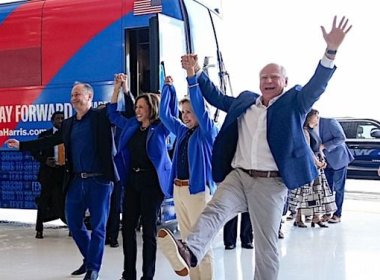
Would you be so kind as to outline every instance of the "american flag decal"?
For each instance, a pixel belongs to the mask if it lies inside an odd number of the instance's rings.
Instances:
[[[133,9],[134,15],[141,15],[154,13],[158,13],[162,12],[162,1],[160,0],[137,0],[134,2],[134,6]]]

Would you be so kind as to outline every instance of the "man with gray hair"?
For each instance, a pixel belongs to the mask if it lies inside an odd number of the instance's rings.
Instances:
[[[160,246],[177,274],[183,276],[187,275],[190,267],[196,267],[209,248],[213,239],[225,223],[240,212],[249,212],[253,228],[255,241],[255,280],[274,280],[278,278],[280,257],[277,245],[279,224],[288,189],[298,188],[314,180],[318,174],[309,146],[306,142],[303,132],[303,123],[308,112],[324,91],[335,70],[334,61],[338,49],[351,27],[344,16],[338,23],[335,17],[329,34],[322,26],[322,34],[326,44],[326,49],[322,58],[319,62],[314,74],[305,86],[297,85],[286,91],[288,80],[283,67],[274,63],[266,65],[259,73],[261,95],[246,90],[237,97],[226,96],[211,82],[205,73],[200,73],[197,79],[203,95],[209,103],[228,113],[213,146],[212,165],[213,180],[220,183],[212,199],[206,206],[184,242],[175,239],[169,230],[163,229],[158,233]],[[196,55],[185,55],[182,64],[192,64],[197,63]]]
[[[71,103],[76,112],[73,116],[63,121],[61,129],[53,135],[32,141],[20,142],[14,139],[9,139],[6,143],[11,148],[17,148],[23,151],[32,151],[64,143],[65,149],[65,179],[64,185],[66,193],[65,210],[67,222],[70,232],[84,259],[83,264],[71,275],[80,275],[86,273],[84,280],[97,280],[103,256],[105,240],[106,225],[110,207],[110,198],[112,191],[115,172],[112,153],[113,143],[111,128],[105,109],[92,109],[93,89],[88,83],[75,83],[71,92]],[[92,230],[90,235],[83,221],[87,208],[90,213],[90,221]]]

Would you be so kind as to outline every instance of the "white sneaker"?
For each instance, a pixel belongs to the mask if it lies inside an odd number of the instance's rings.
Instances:
[[[185,243],[181,242],[183,241],[176,240],[172,233],[167,229],[161,229],[158,233],[158,245],[161,250],[171,265],[177,275],[182,276],[186,276],[189,274],[190,264],[191,257],[190,252]]]

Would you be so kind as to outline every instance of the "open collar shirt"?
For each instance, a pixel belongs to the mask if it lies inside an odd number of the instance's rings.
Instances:
[[[278,169],[271,152],[269,146],[267,139],[267,110],[273,103],[281,97],[281,95],[270,100],[268,107],[262,104],[262,97],[260,96],[252,106],[248,108],[246,112],[238,120],[238,129],[239,135],[237,147],[232,163],[232,168],[239,168],[260,170],[267,171],[278,171]]]
[[[269,107],[280,98],[284,93],[270,100],[268,107],[262,104],[262,95],[257,99],[255,104],[248,108],[246,112],[239,117],[238,122],[238,139],[237,148],[231,165],[234,168],[240,168],[267,171],[278,171],[277,165],[270,150],[267,138],[267,112]],[[325,67],[330,68],[334,68],[334,61],[329,59],[324,55],[321,60],[321,64]]]

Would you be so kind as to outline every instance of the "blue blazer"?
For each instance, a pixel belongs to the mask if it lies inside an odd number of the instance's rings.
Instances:
[[[166,198],[172,197],[171,196],[168,189],[170,172],[172,164],[167,150],[166,139],[169,133],[165,126],[159,121],[151,124],[148,131],[146,148],[148,156],[155,168],[159,181],[161,189]],[[127,146],[127,143],[139,128],[140,124],[135,117],[130,118],[126,118],[116,111],[117,107],[117,103],[107,104],[108,114],[110,121],[118,127],[122,129],[119,138],[117,150],[117,154],[115,156],[115,163],[122,182],[126,187],[126,179],[130,171],[130,153]]]
[[[189,190],[191,194],[194,194],[205,191],[205,186],[208,186],[211,194],[213,194],[216,188],[216,185],[212,178],[211,165],[211,156],[213,143],[217,134],[217,129],[213,121],[206,110],[204,99],[199,91],[199,87],[195,85],[197,81],[195,76],[188,79],[188,84],[193,86],[189,89],[191,105],[196,116],[199,124],[189,139],[188,153],[189,163]],[[170,104],[173,102],[177,103],[177,96],[174,86],[164,85],[162,92],[160,108],[160,118],[164,124],[177,138],[173,159],[173,167],[170,175],[169,186],[170,194],[173,194],[173,185],[177,170],[178,158],[178,148],[189,128],[178,119],[177,114],[173,115],[170,111]]]
[[[343,130],[341,126],[338,121],[334,119],[324,118],[320,118],[319,123],[319,133],[322,143],[326,147],[323,151],[326,157],[327,162],[332,169],[337,170],[348,166],[350,162],[352,162],[354,158],[347,146],[345,142],[346,138]]]
[[[307,113],[325,90],[327,84],[335,70],[322,66],[320,62],[314,74],[304,87],[297,85],[286,92],[275,102],[268,108],[267,117],[267,137],[269,146],[282,178],[285,184],[290,190],[304,185],[310,182],[318,175],[309,146],[306,142],[303,132],[303,124]],[[216,182],[221,182],[227,175],[232,170],[231,163],[235,153],[238,139],[238,124],[237,119],[244,114],[247,109],[254,104],[259,95],[248,91],[242,92],[237,98],[223,95],[219,90],[209,79],[206,74],[202,73],[198,78],[199,85],[204,96],[209,103],[227,113],[224,123],[214,143],[212,161],[213,177]]]

